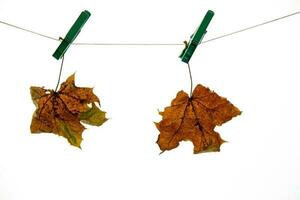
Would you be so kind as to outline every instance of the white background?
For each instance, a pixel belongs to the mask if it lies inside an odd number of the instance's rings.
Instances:
[[[66,55],[62,79],[76,71],[77,86],[95,86],[95,92],[101,99],[102,109],[106,111],[110,120],[100,127],[89,127],[83,134],[82,150],[70,146],[64,138],[51,134],[31,135],[29,129],[32,114],[35,109],[28,92],[31,85],[55,88],[60,63],[51,56],[59,43],[8,27],[0,23],[0,86],[1,90],[0,175],[0,200],[107,199],[201,199],[218,200],[223,199],[300,200],[300,133],[299,122],[300,104],[299,86],[300,14],[253,30],[201,45],[197,50],[191,60],[194,81],[209,87],[228,99],[243,111],[242,115],[216,129],[228,143],[222,145],[221,152],[193,155],[191,142],[182,142],[178,148],[160,155],[156,140],[159,133],[152,122],[161,120],[157,110],[168,106],[179,90],[189,91],[188,67],[177,58],[184,46],[125,47],[113,46],[71,46]],[[0,0],[0,20],[5,21],[56,37],[64,36],[82,10],[87,9],[93,14],[76,41],[81,42],[164,42],[179,43],[188,39],[199,24],[208,9],[214,10],[215,14],[204,39],[208,39],[300,10],[300,0],[253,0],[249,1],[231,0],[150,0],[69,1],[53,0]]]

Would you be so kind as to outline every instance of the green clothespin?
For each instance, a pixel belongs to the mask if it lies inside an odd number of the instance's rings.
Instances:
[[[203,38],[207,31],[206,30],[210,22],[214,15],[214,12],[210,10],[208,10],[203,20],[198,28],[194,34],[192,35],[190,40],[183,51],[182,52],[179,57],[180,57],[183,62],[188,63],[198,45],[200,44]]]
[[[63,56],[71,44],[75,39],[81,30],[81,29],[89,18],[91,14],[89,11],[85,10],[80,15],[72,26],[71,28],[59,46],[54,53],[53,56],[55,58],[58,60]]]

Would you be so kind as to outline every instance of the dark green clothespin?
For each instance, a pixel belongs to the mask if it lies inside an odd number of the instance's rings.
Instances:
[[[75,39],[81,30],[81,29],[89,18],[91,14],[89,11],[85,10],[80,15],[72,26],[71,28],[65,37],[66,38],[63,38],[61,43],[52,56],[58,60],[63,56],[71,44]]]
[[[203,38],[207,31],[206,30],[211,20],[214,15],[214,12],[210,10],[208,10],[203,20],[198,28],[194,34],[192,35],[190,40],[183,51],[179,56],[183,62],[188,63],[198,45],[200,44]]]

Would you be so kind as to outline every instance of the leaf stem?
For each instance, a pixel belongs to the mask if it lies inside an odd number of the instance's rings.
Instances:
[[[187,63],[189,72],[190,82],[190,99],[192,97],[193,83],[192,75],[191,70],[189,63]]]
[[[56,93],[60,82],[61,75],[64,62],[64,55],[63,55],[60,68],[59,75],[57,83],[55,90]]]

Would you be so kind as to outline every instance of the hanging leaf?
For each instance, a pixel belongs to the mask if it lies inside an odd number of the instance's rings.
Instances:
[[[177,96],[172,102],[170,107],[166,107],[164,111],[159,113],[162,115],[162,119],[156,126],[160,132],[157,142],[162,152],[176,148],[179,144],[179,142],[187,140],[192,142],[194,146],[194,153],[213,152],[220,151],[220,145],[224,142],[218,133],[214,131],[215,125],[219,126],[236,116],[241,114],[241,111],[232,104],[226,99],[217,95],[216,93],[199,84],[194,90],[191,98],[183,91],[178,92]]]
[[[75,75],[73,74],[63,83],[61,85],[58,91],[44,89],[43,87],[31,87],[30,90],[32,99],[37,108],[33,115],[30,128],[32,133],[41,133],[45,132],[52,133],[65,137],[70,144],[80,148],[80,146],[82,139],[82,133],[85,128],[81,123],[82,122],[92,125],[99,126],[103,124],[107,119],[104,112],[97,107],[96,103],[100,104],[98,97],[93,92],[93,88],[81,87],[75,86]]]

